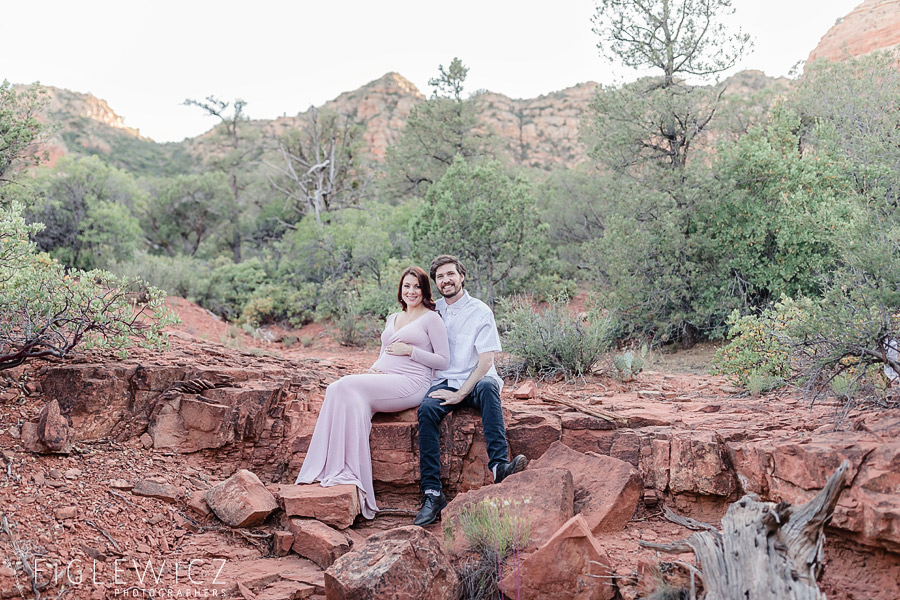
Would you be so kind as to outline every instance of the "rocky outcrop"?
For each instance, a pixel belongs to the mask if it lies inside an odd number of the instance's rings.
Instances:
[[[278,504],[274,497],[263,485],[255,474],[246,470],[240,470],[231,477],[207,490],[204,495],[204,499],[216,516],[231,527],[252,527],[261,523],[273,512],[278,508]]]
[[[323,487],[317,483],[306,485],[282,485],[277,487],[276,496],[280,504],[288,517],[300,517],[314,519],[343,530],[351,525],[360,511],[358,488],[352,484]]]
[[[622,530],[632,517],[644,490],[644,484],[638,472],[632,465],[614,458],[593,453],[583,454],[575,451],[557,441],[537,460],[531,463],[530,468],[564,468],[572,473],[574,489],[574,513],[582,517],[590,530],[595,534]]]
[[[372,600],[403,598],[426,598],[436,600],[456,600],[459,581],[455,570],[443,552],[440,541],[421,527],[407,526],[372,535],[361,548],[339,558],[325,573],[325,589],[327,598],[335,600],[361,598]]]
[[[818,45],[810,53],[806,63],[810,63],[818,59],[839,60],[868,54],[874,51],[897,48],[900,43],[900,0],[865,0],[844,17],[838,20],[835,24],[821,39]]]
[[[43,454],[53,453],[62,454],[69,454],[72,450],[75,433],[68,419],[61,414],[59,403],[53,399],[42,408],[38,421],[23,424],[21,434],[24,445],[30,451]]]
[[[507,514],[530,529],[526,547],[519,549],[527,552],[533,550],[550,539],[561,526],[574,515],[574,486],[571,472],[562,468],[531,468],[510,476],[501,483],[484,487],[457,495],[442,512],[444,536],[452,543],[452,549],[458,555],[464,555],[469,548],[460,523],[461,513],[483,502],[493,503],[498,514]]]
[[[511,573],[508,566],[501,586],[507,597],[525,600],[538,600],[549,598],[556,600],[611,600],[616,597],[616,589],[610,576],[612,572],[609,559],[603,548],[599,545],[583,515],[578,514],[568,521],[544,544],[533,553],[526,557],[520,566]]]
[[[292,550],[301,556],[311,560],[323,569],[327,569],[341,556],[349,552],[351,543],[347,535],[317,520],[311,519],[288,519],[288,530],[293,536]]]

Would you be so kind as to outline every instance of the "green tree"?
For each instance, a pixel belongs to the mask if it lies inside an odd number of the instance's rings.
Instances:
[[[217,147],[207,160],[210,166],[226,175],[231,193],[231,200],[226,212],[227,220],[231,227],[231,237],[230,244],[234,263],[240,263],[242,259],[242,247],[243,237],[241,227],[243,213],[251,204],[247,198],[247,189],[252,180],[248,172],[259,157],[261,151],[255,140],[255,130],[247,126],[248,118],[244,111],[247,102],[237,98],[233,103],[221,100],[213,96],[208,96],[205,101],[186,99],[183,104],[200,108],[209,115],[217,118],[221,122],[214,130],[211,141]]]
[[[467,267],[467,288],[490,304],[501,294],[522,291],[533,291],[527,286],[534,286],[547,271],[549,248],[547,240],[547,226],[539,222],[532,186],[522,177],[513,179],[506,175],[501,164],[495,161],[471,163],[458,155],[442,178],[431,188],[412,221],[411,238],[414,245],[414,254],[424,262],[436,255],[445,253],[457,255]]]
[[[414,106],[410,113],[400,138],[388,148],[386,159],[386,185],[391,196],[398,199],[410,196],[423,197],[429,187],[439,180],[458,154],[468,161],[499,155],[496,137],[479,125],[478,114],[478,95],[463,98],[464,84],[468,71],[459,58],[454,58],[447,68],[439,66],[439,76],[428,81],[434,92],[428,100]]]
[[[38,116],[46,103],[43,90],[37,84],[18,92],[8,81],[4,80],[0,86],[0,204],[6,197],[6,186],[14,180],[16,174],[25,168],[39,164],[44,155],[36,150],[36,145],[47,131],[47,127],[39,120]]]
[[[114,349],[124,354],[134,344],[158,348],[165,346],[166,338],[162,328],[176,321],[164,306],[164,294],[150,287],[147,292],[148,302],[136,305],[130,291],[137,281],[118,278],[107,272],[95,270],[88,272],[77,270],[67,272],[59,262],[37,252],[35,246],[27,237],[40,229],[40,224],[26,225],[21,205],[14,204],[7,208],[0,208],[0,370],[15,367],[30,359],[52,356],[65,359],[78,346]]]
[[[731,12],[730,0],[649,0],[645,2],[599,0],[594,20],[601,55],[636,69],[649,69],[652,75],[620,88],[602,88],[591,105],[593,114],[584,139],[601,168],[624,181],[614,187],[630,190],[631,196],[611,202],[604,217],[606,227],[602,238],[588,243],[590,254],[600,271],[601,295],[623,314],[623,322],[634,332],[657,335],[663,340],[678,339],[689,348],[716,318],[697,304],[716,266],[709,262],[708,248],[697,235],[697,221],[706,202],[714,191],[704,159],[692,159],[694,146],[707,134],[722,99],[723,86],[699,87],[687,84],[685,77],[709,77],[732,67],[750,42],[745,34],[728,32],[722,18]]]
[[[662,72],[664,87],[673,86],[678,75],[705,77],[719,73],[735,65],[741,55],[751,47],[749,36],[740,32],[730,32],[721,19],[735,12],[730,0],[597,0],[594,18],[594,31],[600,38],[598,45],[601,54],[611,60],[620,60],[625,65],[634,69],[651,68]]]
[[[221,231],[231,199],[227,183],[220,172],[210,172],[202,174],[183,175],[154,181],[152,192],[154,199],[146,203],[140,214],[141,224],[151,248],[162,251],[171,257],[180,254],[195,256],[202,244]]]
[[[800,117],[790,109],[778,106],[767,123],[753,129],[735,143],[724,147],[717,160],[717,173],[724,190],[703,213],[702,233],[714,251],[718,249],[719,283],[708,288],[706,303],[719,303],[725,309],[729,303],[745,312],[762,309],[781,297],[820,296],[827,276],[842,266],[843,241],[856,232],[858,222],[863,215],[859,196],[842,173],[842,158],[827,148],[802,148]]]
[[[900,73],[896,70],[897,52],[874,54],[837,63],[825,61],[810,64],[789,104],[800,116],[799,136],[803,153],[834,154],[841,159],[836,165],[839,180],[853,191],[859,215],[836,240],[841,266],[825,274],[823,293],[794,342],[805,361],[809,389],[826,389],[835,376],[848,377],[859,387],[878,368],[887,363],[898,373],[898,363],[888,356],[884,346],[891,340],[896,340],[900,331],[900,156]]]
[[[37,199],[28,214],[30,220],[43,223],[45,228],[34,237],[40,249],[47,252],[68,266],[87,269],[107,266],[116,261],[127,260],[143,242],[143,235],[133,211],[146,203],[146,191],[127,173],[107,165],[95,156],[84,158],[62,157],[52,169],[39,171],[33,183]]]

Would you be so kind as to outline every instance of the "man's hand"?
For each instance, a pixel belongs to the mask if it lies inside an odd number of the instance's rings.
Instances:
[[[430,396],[435,399],[442,400],[440,406],[454,405],[458,404],[464,400],[466,394],[461,394],[460,392],[447,389],[440,389],[431,393]]]

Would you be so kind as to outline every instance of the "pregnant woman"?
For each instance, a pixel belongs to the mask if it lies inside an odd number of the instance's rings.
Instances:
[[[343,484],[355,484],[358,488],[362,515],[371,520],[378,509],[374,497],[369,439],[372,415],[377,412],[397,412],[418,406],[432,383],[433,371],[449,366],[449,347],[446,329],[432,299],[428,275],[422,268],[413,265],[402,272],[397,296],[403,311],[388,316],[382,336],[381,354],[368,373],[345,376],[329,385],[307,454],[297,479],[296,484],[318,481],[325,487]]]

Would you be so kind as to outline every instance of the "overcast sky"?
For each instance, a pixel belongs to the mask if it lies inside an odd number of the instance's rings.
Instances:
[[[94,0],[13,1],[4,5],[4,56],[0,64],[0,78],[16,83],[35,82],[92,94],[105,100],[131,126],[157,141],[176,141],[207,131],[215,122],[196,108],[181,105],[185,98],[202,98],[212,94],[224,99],[244,98],[247,112],[253,119],[292,115],[363,85],[395,70],[428,94],[427,80],[456,55],[470,68],[467,90],[486,89],[517,98],[529,98],[591,80],[607,84],[635,78],[633,72],[617,69],[599,57],[590,19],[595,10],[594,0],[458,0],[440,3],[426,0],[255,0],[248,2],[193,0],[141,2]],[[746,56],[739,67],[759,69],[772,76],[785,75],[814,48],[835,21],[850,12],[862,0],[733,0],[738,24],[755,39],[755,52]]]

